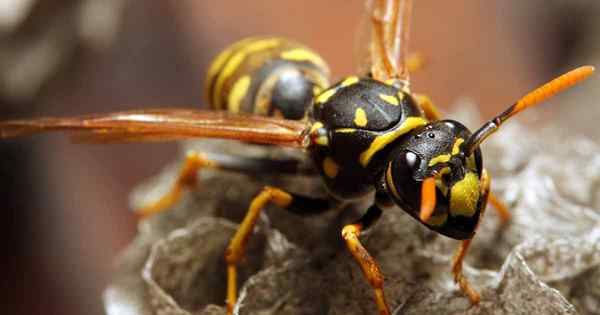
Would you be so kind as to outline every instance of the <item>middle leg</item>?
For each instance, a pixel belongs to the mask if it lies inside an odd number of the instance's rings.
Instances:
[[[225,252],[225,260],[227,264],[227,314],[232,314],[237,298],[237,265],[243,257],[247,242],[256,224],[258,218],[263,208],[272,203],[279,207],[300,215],[311,215],[320,213],[329,210],[334,206],[332,202],[328,200],[311,198],[289,193],[274,187],[266,186],[252,201],[246,214],[238,230],[231,240]]]

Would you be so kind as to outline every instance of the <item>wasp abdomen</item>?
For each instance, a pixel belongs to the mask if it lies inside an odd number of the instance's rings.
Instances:
[[[205,87],[205,93],[212,108],[219,110],[226,110],[233,113],[251,113],[270,116],[277,115],[290,119],[301,119],[314,96],[329,86],[329,68],[319,55],[307,48],[295,42],[282,38],[248,38],[233,44],[216,57],[208,71]]]

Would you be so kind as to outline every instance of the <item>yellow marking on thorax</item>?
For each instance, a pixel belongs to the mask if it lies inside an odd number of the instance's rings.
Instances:
[[[223,69],[217,78],[213,92],[213,103],[216,108],[221,108],[221,98],[220,98],[225,81],[232,75],[243,62],[248,55],[263,50],[273,48],[280,44],[280,39],[271,38],[271,39],[258,40],[254,42],[249,43],[233,54],[229,60],[226,63]]]
[[[234,84],[229,94],[228,99],[228,108],[229,112],[234,113],[239,113],[240,108],[240,104],[242,100],[246,95],[251,83],[251,79],[249,75],[245,75],[237,81]]]
[[[329,140],[327,136],[320,136],[315,139],[315,143],[322,146],[328,146],[329,144]]]
[[[367,166],[373,156],[387,145],[395,140],[399,137],[405,134],[413,129],[427,124],[427,120],[421,117],[409,117],[396,129],[376,137],[371,143],[368,149],[361,153],[359,160],[362,166]]]
[[[337,91],[337,89],[333,88],[328,90],[327,90],[319,95],[316,99],[316,103],[318,104],[322,104],[327,102]]]
[[[339,129],[335,129],[334,132],[339,133],[352,133],[357,131],[357,129],[353,128],[337,128]]]
[[[457,155],[460,151],[460,146],[465,140],[462,138],[457,138],[453,146],[452,153],[452,155]]]
[[[324,135],[320,135],[322,136],[315,137],[317,138],[314,140],[316,144],[323,146],[328,146],[329,144],[328,137]],[[311,134],[316,134],[317,130],[321,128],[323,128],[323,124],[320,122],[316,122],[311,126],[310,133]]]
[[[472,172],[468,172],[463,179],[453,185],[450,192],[450,213],[454,216],[459,216],[471,217],[477,210],[477,206],[480,195],[480,181],[476,174]]]
[[[337,163],[330,157],[326,157],[323,162],[323,169],[327,177],[331,178],[335,178],[337,175],[339,171],[339,167]]]
[[[398,191],[393,180],[392,171],[392,163],[391,161],[388,165],[386,172],[386,182],[388,187],[391,191],[395,198],[396,197],[397,199],[401,199]]]
[[[388,104],[396,106],[400,105],[399,104],[399,99],[394,96],[383,94],[379,94],[379,98],[381,99]]]
[[[351,85],[356,84],[358,81],[359,83],[359,78],[356,76],[351,76],[345,79],[345,80],[341,82],[340,87],[347,87]]]
[[[404,92],[400,91],[397,94],[398,99],[401,101],[404,99],[406,94]]]
[[[316,122],[311,126],[310,133],[312,133],[317,132],[315,131],[323,127],[323,124],[320,122]]]
[[[368,121],[366,113],[363,108],[357,108],[355,112],[355,117],[354,121],[355,125],[360,126],[358,127],[363,127],[367,125]]]
[[[327,67],[324,61],[320,56],[313,52],[309,50],[302,48],[293,48],[295,49],[288,50],[281,53],[280,57],[285,60],[293,61],[306,62],[310,62],[320,67]]]

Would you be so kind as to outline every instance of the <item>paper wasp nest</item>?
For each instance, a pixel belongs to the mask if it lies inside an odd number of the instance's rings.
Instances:
[[[482,295],[481,305],[473,308],[451,280],[450,261],[458,242],[429,231],[399,209],[387,211],[375,227],[362,238],[365,246],[378,261],[386,277],[385,289],[390,307],[398,314],[598,314],[600,305],[600,148],[591,141],[553,136],[554,130],[529,131],[513,120],[484,146],[485,165],[493,176],[492,190],[510,207],[514,219],[506,229],[499,231],[498,216],[490,205],[466,260],[465,273]],[[224,308],[226,275],[223,257],[224,250],[252,198],[266,182],[304,193],[323,194],[319,180],[277,176],[256,178],[224,172],[201,171],[202,182],[196,191],[190,193],[171,211],[140,223],[138,236],[120,259],[114,281],[104,295],[107,313],[111,315],[132,314],[225,314]],[[372,294],[358,267],[346,250],[340,236],[341,225],[359,217],[360,206],[353,210],[306,218],[297,217],[274,207],[265,212],[250,242],[245,263],[240,266],[240,296],[237,314],[376,314]],[[134,193],[134,200],[147,200],[157,196],[175,177],[175,165]],[[260,149],[216,141],[200,141],[196,146],[202,150],[241,151],[245,154],[266,154]],[[473,109],[465,109],[458,119],[473,127],[478,126]]]

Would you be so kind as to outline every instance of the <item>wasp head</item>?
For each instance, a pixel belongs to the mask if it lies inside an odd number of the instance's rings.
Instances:
[[[393,153],[392,158],[387,167],[385,179],[388,190],[395,202],[411,215],[429,227],[448,236],[461,239],[471,237],[479,217],[479,213],[482,200],[480,179],[482,172],[481,152],[478,148],[471,153],[465,150],[465,143],[472,134],[465,126],[458,122],[450,120],[443,120],[431,123],[422,128],[414,130],[400,148]]]

